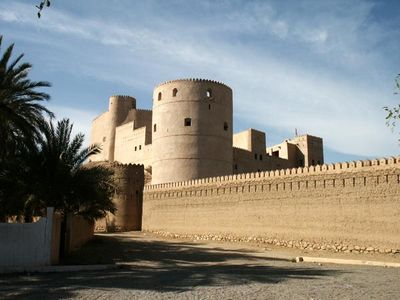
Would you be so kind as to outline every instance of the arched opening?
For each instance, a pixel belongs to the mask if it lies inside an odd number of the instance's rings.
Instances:
[[[174,88],[172,94],[173,97],[176,97],[178,91],[177,88]]]
[[[162,94],[160,91],[158,94],[158,100],[159,102],[162,98]]]
[[[227,131],[228,131],[228,127],[229,129],[228,124],[227,122],[226,122],[224,122],[224,130]]]
[[[184,126],[191,126],[191,118],[185,118],[184,121]]]
[[[157,126],[155,123],[153,126],[153,132],[156,132],[157,130]]]
[[[212,89],[210,88],[208,89],[207,89],[206,93],[206,97],[209,98],[213,97],[212,96]]]

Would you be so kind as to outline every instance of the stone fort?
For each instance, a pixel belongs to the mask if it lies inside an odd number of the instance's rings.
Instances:
[[[266,136],[264,132],[252,129],[233,134],[233,102],[232,89],[224,84],[215,81],[198,79],[168,81],[157,86],[153,94],[153,111],[137,109],[135,98],[127,96],[112,96],[109,100],[109,109],[94,120],[92,124],[91,142],[102,145],[103,151],[91,160],[139,164],[152,168],[152,184],[180,181],[224,175],[317,165],[324,164],[322,138],[306,135],[298,136],[271,147],[266,148]]]
[[[232,89],[219,82],[200,79],[184,79],[164,82],[153,90],[153,111],[137,109],[135,98],[127,96],[112,96],[109,100],[109,110],[93,120],[91,142],[101,144],[103,151],[91,159],[96,162],[105,162],[115,170],[116,190],[114,200],[118,209],[116,214],[98,222],[98,229],[112,228],[118,230],[146,230],[167,235],[221,240],[228,239],[260,242],[300,248],[344,251],[400,253],[400,157],[395,157],[324,165],[323,143],[321,138],[306,134],[285,140],[281,144],[267,147],[265,132],[252,129],[233,134],[233,102]]]

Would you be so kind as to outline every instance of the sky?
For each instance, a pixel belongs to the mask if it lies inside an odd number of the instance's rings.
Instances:
[[[324,142],[325,162],[332,162],[398,155],[400,147],[397,134],[386,127],[383,106],[394,106],[400,102],[400,95],[395,95],[394,78],[400,71],[400,1],[333,0],[329,1],[294,1],[208,0],[197,1],[183,0],[151,0],[141,1],[119,0],[51,1],[51,7],[43,9],[41,19],[37,18],[35,5],[41,1],[24,0],[0,0],[0,35],[4,36],[1,52],[8,44],[15,43],[14,55],[25,53],[24,60],[33,64],[30,76],[32,80],[51,81],[52,87],[45,90],[52,96],[47,106],[60,118],[69,117],[74,123],[75,131],[84,132],[89,143],[91,120],[107,109],[109,95],[130,95],[135,97],[139,108],[151,109],[153,88],[158,84],[168,80],[183,78],[204,78],[223,82],[233,88],[234,102],[234,133],[250,128],[266,131],[268,146],[293,137],[296,129],[299,134],[309,134],[322,137]]]

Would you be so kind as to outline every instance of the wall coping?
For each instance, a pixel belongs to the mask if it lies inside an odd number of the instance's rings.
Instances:
[[[257,180],[278,178],[291,177],[301,175],[310,175],[329,174],[341,172],[345,172],[360,171],[365,168],[371,167],[373,168],[385,166],[391,166],[400,167],[400,156],[394,157],[379,158],[375,159],[333,163],[306,167],[282,169],[269,171],[246,173],[237,174],[213,177],[189,180],[187,181],[163,183],[151,185],[145,185],[144,189],[145,191],[169,189],[179,187],[200,186],[212,183],[227,183],[239,180]]]

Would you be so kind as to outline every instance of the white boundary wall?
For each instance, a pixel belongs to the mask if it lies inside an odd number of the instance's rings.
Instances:
[[[46,217],[41,218],[38,222],[30,223],[0,223],[0,273],[8,269],[17,268],[22,271],[31,267],[44,266],[57,263],[57,259],[59,239],[57,235],[59,225],[55,217],[53,208],[48,208]]]

